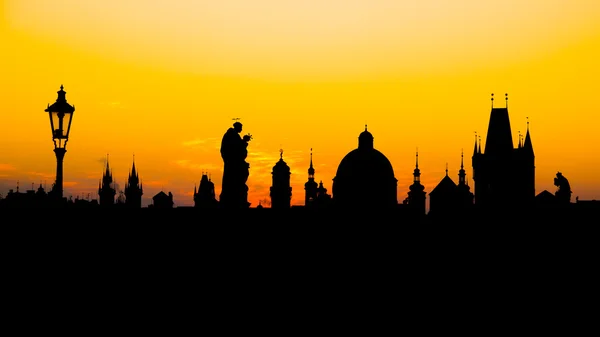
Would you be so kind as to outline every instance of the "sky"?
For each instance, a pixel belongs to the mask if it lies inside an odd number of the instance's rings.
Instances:
[[[330,190],[340,160],[358,145],[358,136],[366,125],[374,137],[374,146],[391,161],[398,183],[398,201],[407,197],[418,148],[422,182],[429,193],[444,176],[447,163],[450,177],[457,183],[462,150],[469,183],[473,187],[470,161],[476,132],[485,141],[491,106],[491,93],[496,93],[495,107],[508,105],[514,144],[529,125],[536,158],[536,194],[544,190],[555,191],[553,179],[559,170],[570,181],[574,199],[600,199],[600,115],[598,99],[600,65],[600,0],[430,0],[412,1],[390,0],[196,0],[3,0],[0,27],[2,78],[3,131],[0,137],[0,193],[46,183],[48,190],[55,179],[56,165],[48,117],[44,109],[55,101],[62,84],[69,103],[76,107],[64,164],[65,195],[95,199],[107,156],[118,188],[123,189],[134,159],[144,186],[144,206],[160,191],[173,192],[175,206],[193,206],[192,194],[204,171],[210,174],[219,195],[223,168],[219,150],[221,136],[238,117],[253,138],[249,146],[249,202],[268,204],[272,170],[283,149],[283,158],[291,168],[292,204],[302,205],[311,147],[317,178]]]

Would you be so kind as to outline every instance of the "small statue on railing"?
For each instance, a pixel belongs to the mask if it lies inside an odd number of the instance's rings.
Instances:
[[[556,199],[559,204],[566,204],[570,203],[572,193],[569,182],[566,177],[565,178],[561,172],[557,172],[556,176],[554,179],[554,185],[558,187],[557,192],[556,190],[555,194]]]

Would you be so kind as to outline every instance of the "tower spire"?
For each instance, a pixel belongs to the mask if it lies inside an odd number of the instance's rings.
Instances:
[[[506,101],[505,107],[508,108],[508,93],[505,93],[505,103]]]
[[[312,148],[310,148],[310,163],[308,171],[308,178],[310,179],[314,179],[315,169],[314,171],[313,161],[313,157]]]
[[[493,109],[494,105],[494,103],[493,105],[494,101],[494,93],[491,93],[491,106]]]
[[[421,176],[420,170],[418,166],[418,148],[417,146],[416,153],[416,163],[415,168],[413,172],[414,179],[413,182],[413,187],[410,188],[416,188],[417,185],[420,185],[420,174]]]
[[[466,183],[466,178],[465,180],[466,174],[466,173],[464,169],[464,151],[465,150],[461,149],[461,163],[459,172],[458,177],[459,175],[459,185],[465,185]]]
[[[416,149],[416,167],[418,170],[418,146]]]

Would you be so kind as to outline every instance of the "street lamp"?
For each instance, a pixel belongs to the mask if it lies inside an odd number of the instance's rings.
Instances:
[[[61,85],[56,102],[49,106],[45,110],[49,115],[54,146],[54,151],[57,159],[56,180],[51,193],[60,200],[62,200],[63,194],[63,161],[66,150],[66,146],[68,139],[73,115],[75,107],[66,102],[66,93],[63,89],[63,85]]]

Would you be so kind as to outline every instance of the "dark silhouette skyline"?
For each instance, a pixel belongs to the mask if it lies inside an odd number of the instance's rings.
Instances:
[[[472,160],[474,187],[469,186],[465,166],[464,150],[460,152],[461,157],[457,183],[448,175],[448,168],[438,184],[429,193],[421,183],[422,172],[419,166],[419,151],[416,151],[412,183],[406,192],[406,198],[398,203],[398,187],[393,166],[384,154],[375,148],[374,137],[366,125],[358,137],[358,146],[343,157],[332,180],[331,195],[322,180],[317,183],[311,148],[303,205],[291,205],[293,191],[290,183],[291,167],[285,162],[283,148],[271,172],[272,180],[268,203],[273,210],[286,209],[380,212],[392,211],[412,218],[451,219],[489,212],[546,210],[557,209],[600,208],[600,203],[593,200],[571,200],[572,191],[568,179],[559,171],[554,180],[557,190],[554,194],[546,190],[535,195],[535,154],[528,120],[526,133],[523,137],[519,134],[517,146],[513,145],[511,125],[508,110],[508,94],[505,94],[506,107],[494,107],[494,94],[484,148],[479,134],[475,136]],[[172,192],[160,191],[152,197],[153,203],[147,207],[142,207],[143,185],[134,159],[123,191],[118,191],[108,156],[97,189],[98,199],[62,197],[62,164],[70,130],[74,107],[66,102],[66,93],[61,86],[56,103],[48,106],[57,161],[56,181],[48,193],[42,185],[21,193],[18,186],[0,199],[0,208],[95,207],[102,209],[120,208],[127,209],[219,209],[233,212],[251,208],[264,209],[265,204],[251,205],[248,199],[249,164],[246,160],[252,135],[241,136],[243,126],[237,117],[231,127],[225,132],[221,141],[220,153],[223,161],[223,177],[220,195],[217,199],[216,187],[207,172],[203,172],[198,185],[193,187],[193,207],[175,205]]]

